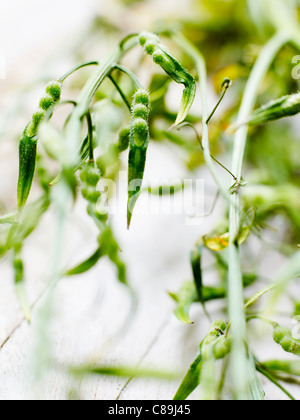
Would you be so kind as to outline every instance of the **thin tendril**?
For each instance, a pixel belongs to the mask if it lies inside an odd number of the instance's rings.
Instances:
[[[68,72],[63,76],[59,79],[59,82],[64,82],[66,79],[77,71],[88,66],[94,66],[99,65],[99,62],[93,61],[94,62],[89,62],[81,65]]]
[[[189,127],[193,129],[195,133],[197,139],[200,145],[202,150],[204,150],[203,146],[202,141],[196,128],[192,124],[188,123],[183,123],[178,129],[185,127]],[[229,174],[232,176],[235,181],[237,181],[237,177],[227,168],[221,163],[211,154],[211,158],[220,166]]]
[[[206,122],[206,124],[209,124],[210,121],[214,115],[225,96],[227,91],[231,85],[232,83],[230,79],[226,78],[223,83],[222,85],[223,91],[221,96],[217,104],[208,118]]]

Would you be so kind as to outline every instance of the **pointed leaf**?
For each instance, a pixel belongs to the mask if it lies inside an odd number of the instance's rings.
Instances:
[[[95,266],[101,258],[103,255],[103,251],[99,247],[94,254],[86,260],[77,266],[70,270],[65,273],[66,276],[72,276],[81,274],[85,273]]]

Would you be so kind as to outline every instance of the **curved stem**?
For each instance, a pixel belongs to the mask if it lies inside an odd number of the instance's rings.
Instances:
[[[88,128],[88,133],[89,151],[89,160],[90,162],[94,162],[94,154],[93,135],[93,125],[91,113],[89,110],[86,115],[87,122]]]
[[[113,77],[114,76],[110,75],[109,78],[114,86],[118,92],[122,99],[131,114],[131,105],[128,100],[125,94],[118,83],[117,82]]]
[[[257,371],[267,378],[267,379],[277,387],[285,394],[287,395],[287,397],[293,401],[297,401],[296,400],[274,377],[269,371],[264,368],[259,364],[257,364],[256,367]]]
[[[83,68],[90,66],[94,66],[99,65],[99,63],[95,61],[91,62],[85,63],[75,68],[68,72],[63,76],[58,81],[63,83],[66,79],[77,71]]]
[[[137,89],[142,89],[143,87],[141,83],[137,77],[132,71],[125,67],[120,65],[116,65],[114,69],[119,71],[125,74],[132,80],[135,85]]]

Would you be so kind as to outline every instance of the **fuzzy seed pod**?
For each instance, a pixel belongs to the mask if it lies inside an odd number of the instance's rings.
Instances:
[[[162,68],[176,83],[183,84],[185,87],[179,111],[175,124],[175,126],[179,125],[187,116],[194,101],[196,93],[196,83],[193,77],[182,67],[178,61],[169,54],[167,50],[160,42],[159,38],[152,33],[142,32],[139,39],[140,44],[145,50],[146,53],[152,55],[154,62],[162,67]]]
[[[148,140],[149,134],[149,129],[148,124],[145,120],[141,118],[138,118],[133,121],[132,126],[132,137],[134,144],[138,147],[143,147]]]
[[[134,108],[137,104],[141,104],[149,108],[150,102],[150,96],[148,92],[144,89],[140,89],[135,93],[134,98],[133,106]]]
[[[171,74],[176,70],[174,64],[166,54],[160,50],[156,50],[153,54],[153,61],[164,69],[166,73]]]
[[[145,50],[148,55],[152,55],[155,52],[156,48],[156,44],[152,41],[148,41],[144,46]]]
[[[49,115],[60,98],[62,84],[54,81],[49,83],[46,88],[46,95],[40,100],[39,109],[36,113],[34,113],[31,120],[25,129],[19,144],[19,173],[17,197],[19,210],[25,206],[25,205],[29,196],[35,172],[37,151],[37,144],[38,138],[37,136],[39,127],[45,118]]]
[[[53,99],[56,102],[60,100],[61,95],[61,91],[62,85],[60,82],[56,81],[53,81],[49,83],[46,88],[46,93],[50,95]]]
[[[45,111],[41,110],[40,110],[33,114],[32,119],[28,125],[25,130],[25,134],[29,137],[33,137],[37,135],[37,133],[39,126],[43,120],[46,114],[45,115]]]
[[[146,156],[149,143],[149,129],[148,118],[150,102],[150,98],[148,92],[143,89],[139,89],[136,93],[134,97],[132,110],[131,127],[130,140],[129,163],[128,186],[128,206],[127,217],[128,227],[130,226],[133,210],[141,192],[141,188],[144,175],[146,160]]]
[[[146,106],[142,104],[137,104],[132,110],[132,114],[134,118],[141,118],[145,120],[146,121],[148,120],[149,112],[149,108]]]
[[[54,103],[53,97],[49,94],[45,96],[40,100],[40,105],[39,103],[40,108],[46,111],[50,109]]]

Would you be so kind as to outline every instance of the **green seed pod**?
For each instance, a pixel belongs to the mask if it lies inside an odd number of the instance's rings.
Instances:
[[[52,81],[51,83],[50,81],[46,88],[46,93],[50,95],[53,99],[56,102],[60,100],[61,94],[62,85],[60,82],[56,81]]]
[[[273,338],[276,343],[280,345],[281,345],[282,340],[286,337],[291,337],[291,331],[287,328],[279,326],[281,325],[276,325],[274,328],[273,334]]]
[[[153,55],[154,51],[155,53],[156,48],[156,44],[152,41],[150,40],[149,42],[148,40],[144,46],[145,50],[148,55]]]
[[[166,72],[166,73],[171,74],[176,70],[175,66],[172,60],[162,51],[158,49],[153,54],[153,61],[157,64],[161,66]]]
[[[141,118],[145,120],[146,121],[148,120],[149,112],[149,108],[146,106],[142,104],[138,104],[134,106],[132,110],[132,114],[134,118]]]
[[[229,337],[222,336],[215,344],[213,348],[213,353],[216,360],[219,360],[224,358],[230,353],[231,349],[231,338]]]
[[[292,333],[290,329],[276,325],[274,329],[273,337],[275,342],[280,345],[285,352],[292,353],[292,354],[300,356],[300,341],[293,338]]]
[[[91,203],[97,203],[101,195],[102,194],[98,191],[94,189],[96,188],[89,186],[84,186],[82,189],[82,195],[85,199]]]
[[[38,130],[39,126],[43,120],[46,114],[45,115],[45,111],[41,110],[40,110],[33,114],[32,119],[26,128],[25,131],[26,136],[31,137],[33,137],[37,135]]]
[[[142,104],[148,111],[150,100],[149,95],[143,88],[137,91],[134,97],[131,124],[131,128],[128,173],[128,195],[127,218],[128,228],[129,228],[132,216],[133,210],[141,192],[141,188],[144,175],[147,151],[149,143],[149,132],[148,117],[146,120],[136,116],[135,111],[138,107],[140,111]]]
[[[134,119],[132,123],[132,129],[131,127],[132,133],[132,137],[134,144],[138,147],[143,147],[148,140],[149,136],[149,130],[148,123],[144,120],[140,118],[136,119]]]
[[[155,34],[147,32],[142,32],[139,36],[139,42],[142,47],[145,46],[146,43],[149,42],[159,43],[159,39]]]
[[[263,124],[280,119],[293,116],[300,113],[300,93],[292,95],[288,95],[278,99],[270,102],[254,112],[253,114],[246,123],[251,126],[255,126]]]
[[[90,165],[88,165],[81,171],[80,178],[83,183],[84,183],[88,186],[96,187],[100,179],[100,176],[97,170],[94,166]]]
[[[194,101],[196,94],[196,83],[194,79],[180,64],[177,60],[170,55],[165,47],[161,44],[159,39],[154,34],[143,32],[140,36],[140,43],[142,47],[144,47],[147,53],[153,55],[153,61],[162,67],[162,68],[176,83],[183,84],[185,87],[178,115],[174,125],[176,126],[180,124],[187,116]]]
[[[286,336],[281,340],[280,344],[283,350],[289,353],[293,353],[293,340],[290,338]]]
[[[54,104],[54,100],[52,96],[48,94],[40,100],[40,108],[46,111],[50,109]]]
[[[144,105],[148,108],[149,108],[150,102],[150,96],[148,92],[144,89],[140,89],[135,93],[134,98],[133,106],[134,108],[137,104],[141,104]]]
[[[204,360],[208,360],[212,357],[214,357],[214,351],[215,345],[221,343],[219,349],[215,352],[221,356],[223,350],[223,345],[226,346],[229,344],[224,344],[222,339],[226,340],[224,334],[226,330],[227,326],[225,322],[221,320],[216,320],[213,324],[210,329],[209,333],[203,340],[200,345],[200,349]]]
[[[47,95],[42,98],[40,102],[40,108],[37,112],[33,114],[32,119],[24,130],[24,133],[19,145],[19,170],[18,189],[17,196],[19,209],[24,207],[28,199],[32,184],[35,171],[37,150],[37,143],[38,139],[37,134],[40,125],[48,114],[50,114],[50,109],[54,107],[55,103],[59,101],[61,92],[61,83],[57,82],[50,82],[46,87]]]
[[[139,37],[139,42],[142,47],[145,45],[148,40],[148,33],[141,33]]]
[[[124,129],[119,133],[118,148],[118,152],[121,153],[127,150],[129,146],[131,129],[130,130],[130,127]],[[141,106],[143,106],[142,104]]]

